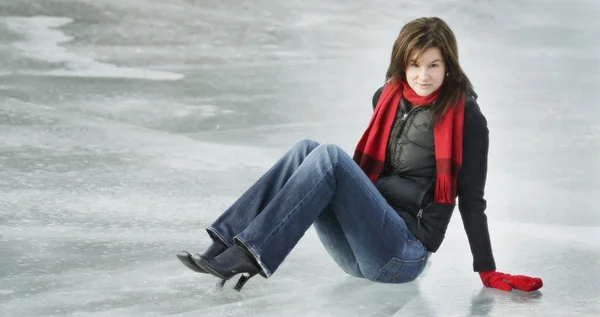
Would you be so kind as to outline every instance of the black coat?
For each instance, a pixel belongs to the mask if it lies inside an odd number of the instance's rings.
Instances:
[[[431,252],[437,251],[443,240],[455,205],[432,204],[433,188],[435,181],[435,162],[433,140],[433,127],[430,107],[424,106],[408,111],[406,101],[402,100],[395,118],[388,144],[384,171],[375,184],[379,191],[406,222],[409,229]],[[486,202],[484,194],[487,172],[488,148],[489,142],[487,122],[474,97],[468,97],[465,103],[465,112],[463,140],[463,163],[459,172],[457,182],[458,205],[473,257],[473,271],[484,271],[495,270],[495,263],[491,247],[486,214]],[[377,104],[382,88],[379,88],[373,98],[373,108]]]

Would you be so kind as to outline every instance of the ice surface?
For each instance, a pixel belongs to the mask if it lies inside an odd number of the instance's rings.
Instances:
[[[600,216],[595,198],[600,195],[600,126],[595,123],[600,114],[600,53],[598,37],[600,5],[597,1],[529,1],[509,2],[452,0],[422,1],[282,1],[80,0],[24,1],[0,0],[0,269],[0,317],[8,316],[579,316],[600,316]],[[487,199],[492,242],[499,271],[543,277],[545,285],[539,293],[505,292],[484,288],[471,267],[471,256],[459,216],[455,215],[443,244],[416,282],[403,285],[382,285],[346,276],[328,256],[311,228],[271,280],[253,278],[240,294],[228,287],[215,289],[216,279],[189,271],[174,258],[179,250],[201,251],[209,245],[204,229],[299,138],[311,138],[352,151],[370,117],[371,94],[382,84],[392,44],[401,26],[413,17],[441,15],[457,33],[462,65],[474,83],[490,128],[491,143]]]
[[[22,70],[22,74],[44,76],[42,75],[55,76],[90,77],[123,78],[138,78],[150,80],[175,80],[183,78],[182,74],[121,67],[96,61],[94,58],[73,53],[60,45],[70,42],[73,38],[56,29],[63,27],[73,22],[73,18],[40,16],[32,17],[11,17],[0,19],[0,24],[5,26],[9,30],[23,37],[22,41],[14,42],[14,47],[21,51],[25,56],[53,64],[62,64],[63,68],[55,69],[48,71]]]

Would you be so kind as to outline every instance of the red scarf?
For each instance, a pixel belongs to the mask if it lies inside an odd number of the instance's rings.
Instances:
[[[439,95],[439,90],[425,97],[418,96],[406,82],[400,82],[392,79],[383,89],[369,124],[356,148],[353,159],[367,175],[371,181],[375,182],[383,171],[388,141],[394,120],[401,97],[404,96],[414,107],[431,104]],[[457,180],[458,172],[462,163],[462,144],[464,117],[464,96],[461,97],[458,103],[450,107],[442,117],[434,126],[434,142],[437,176],[434,195],[434,202],[442,204],[455,204]]]

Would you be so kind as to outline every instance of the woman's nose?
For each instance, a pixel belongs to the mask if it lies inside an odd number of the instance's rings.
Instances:
[[[428,79],[429,77],[429,69],[426,67],[424,67],[420,70],[419,75],[420,79]]]

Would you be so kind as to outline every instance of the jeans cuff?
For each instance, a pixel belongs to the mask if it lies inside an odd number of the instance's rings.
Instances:
[[[258,263],[262,270],[265,274],[267,278],[271,277],[272,273],[261,260],[260,257],[259,252],[253,247],[249,244],[244,241],[243,239],[238,236],[234,236],[233,240],[238,242],[242,245],[252,254],[256,261]]]
[[[228,242],[228,240],[223,237],[214,227],[207,227],[206,230],[211,238],[212,239],[218,239],[224,244],[228,247],[230,247],[232,244]]]

